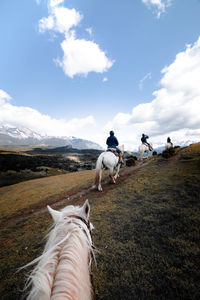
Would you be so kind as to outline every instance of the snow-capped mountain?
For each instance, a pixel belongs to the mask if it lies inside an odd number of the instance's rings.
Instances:
[[[102,147],[96,143],[95,143],[91,141],[74,137],[73,136],[69,137],[43,136],[35,132],[30,129],[26,128],[6,126],[4,125],[5,126],[0,126],[0,145],[2,146],[13,145],[39,145],[59,147],[60,146],[69,146],[73,148],[80,149],[95,149],[102,150]]]
[[[6,125],[8,126],[1,126],[0,129],[0,134],[5,134],[11,136],[9,137],[18,138],[24,139],[31,138],[41,139],[42,137],[41,135],[27,128],[22,127],[16,128],[18,127],[13,127]]]

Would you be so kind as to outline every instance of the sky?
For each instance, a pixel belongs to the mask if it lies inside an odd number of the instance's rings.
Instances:
[[[94,141],[106,149],[106,141],[110,130],[114,130],[120,144],[124,144],[126,150],[137,150],[142,133],[146,133],[154,147],[164,146],[169,135],[177,146],[200,141],[200,0],[43,0],[0,0],[0,125],[25,127],[43,135],[60,136],[73,136]]]

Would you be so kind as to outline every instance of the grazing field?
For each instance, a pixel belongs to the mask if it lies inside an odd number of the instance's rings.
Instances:
[[[93,272],[96,295],[96,299],[154,299],[158,300],[165,299],[200,299],[200,272],[199,268],[200,262],[200,142],[181,150],[173,157],[166,159],[160,156],[156,156],[150,159],[149,164],[145,164],[116,185],[105,185],[102,193],[88,190],[87,195],[78,193],[82,189],[91,185],[94,171],[86,171],[82,173],[73,173],[29,181],[32,186],[24,192],[20,183],[9,187],[0,188],[1,222],[2,226],[0,239],[1,251],[0,273],[1,271],[0,300],[17,300],[22,298],[25,275],[30,270],[24,270],[16,273],[17,268],[21,267],[41,254],[45,243],[44,238],[51,223],[47,210],[42,208],[51,203],[57,203],[57,207],[62,207],[68,204],[82,204],[87,197],[91,206],[91,220],[94,226],[94,242],[98,250],[96,254],[97,266],[93,266]],[[37,205],[42,209],[34,213]],[[53,180],[57,176],[54,188]],[[49,195],[52,188],[54,193]],[[28,210],[30,215],[24,214]],[[129,168],[124,166],[124,170]],[[45,190],[42,188],[46,184]]]

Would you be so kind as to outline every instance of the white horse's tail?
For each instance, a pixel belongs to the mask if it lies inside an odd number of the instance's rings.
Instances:
[[[103,158],[103,152],[102,155],[99,156],[97,160],[95,172],[95,176],[94,185],[98,185],[99,181],[99,177],[102,166]]]

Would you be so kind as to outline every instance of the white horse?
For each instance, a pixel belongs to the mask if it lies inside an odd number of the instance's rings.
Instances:
[[[62,300],[66,299],[77,300],[91,300],[93,296],[92,286],[90,280],[90,273],[93,250],[91,231],[93,227],[89,220],[90,207],[87,199],[82,207],[69,205],[60,211],[56,211],[47,205],[48,209],[54,221],[54,225],[48,236],[48,240],[42,255],[24,267],[26,267],[36,263],[38,263],[28,278],[27,283],[25,288],[31,288],[27,300]]]
[[[101,181],[102,175],[102,169],[105,167],[109,169],[109,175],[112,181],[112,183],[116,183],[116,180],[119,175],[119,172],[121,164],[119,164],[119,157],[114,154],[114,153],[110,151],[106,151],[102,153],[101,153],[97,160],[95,172],[95,179],[94,183],[93,188],[96,188],[96,186],[99,191],[102,191]],[[117,147],[122,151],[122,155],[124,151],[124,145]],[[116,169],[116,173],[113,177],[113,172],[115,168]]]
[[[165,150],[170,149],[168,148],[173,148],[173,143],[166,143],[165,146]]]
[[[148,146],[142,143],[139,147],[140,159],[141,160],[143,160],[144,153],[147,153],[147,158],[149,156],[149,152],[152,151],[153,148],[152,143],[149,143],[151,148],[151,151]]]

